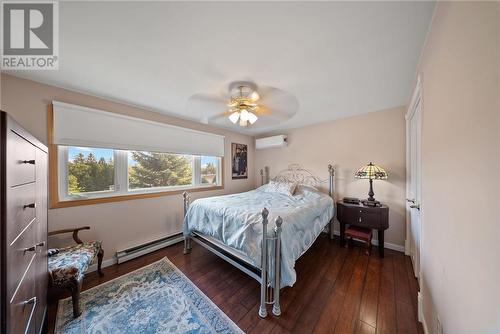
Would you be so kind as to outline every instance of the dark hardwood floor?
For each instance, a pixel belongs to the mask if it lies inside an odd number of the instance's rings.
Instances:
[[[83,290],[90,288],[158,260],[166,256],[188,277],[244,331],[248,333],[423,333],[422,326],[417,320],[417,294],[418,284],[414,277],[410,258],[401,253],[386,249],[385,258],[379,259],[377,250],[373,248],[371,256],[365,255],[363,248],[359,246],[347,249],[339,246],[338,240],[331,241],[324,233],[296,264],[298,279],[294,287],[283,289],[281,295],[282,316],[278,317],[270,315],[264,320],[258,317],[259,287],[258,283],[246,275],[198,245],[194,243],[192,254],[182,255],[182,244],[177,244],[119,265],[114,265],[104,269],[105,276],[100,277],[94,272],[85,277],[83,284]],[[57,306],[53,301],[49,306],[49,319],[48,332],[53,333]]]

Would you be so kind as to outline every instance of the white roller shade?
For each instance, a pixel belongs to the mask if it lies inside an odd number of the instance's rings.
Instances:
[[[194,130],[136,118],[65,103],[53,101],[54,126],[53,131],[53,142],[58,145],[96,147],[97,148],[105,148],[187,154],[213,156],[224,156],[224,136]]]

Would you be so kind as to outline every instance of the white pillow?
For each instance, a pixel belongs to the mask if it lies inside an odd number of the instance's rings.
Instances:
[[[270,181],[265,190],[265,192],[271,192],[283,194],[287,195],[292,196],[295,191],[297,184],[295,183],[286,182],[282,182]]]
[[[294,194],[295,195],[302,195],[307,192],[319,192],[319,189],[313,186],[300,184],[296,187]]]

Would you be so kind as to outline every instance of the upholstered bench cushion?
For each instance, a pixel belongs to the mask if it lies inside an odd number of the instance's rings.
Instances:
[[[371,241],[372,237],[372,230],[368,228],[359,227],[355,226],[350,226],[345,232],[345,236],[363,240],[367,241]]]
[[[52,282],[56,286],[66,286],[72,281],[81,279],[91,263],[92,263],[101,247],[101,242],[99,241],[90,243],[86,242],[68,247],[59,249],[59,253],[48,257],[48,262],[49,272]]]

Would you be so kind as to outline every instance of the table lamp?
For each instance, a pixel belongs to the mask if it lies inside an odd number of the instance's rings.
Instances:
[[[379,166],[375,165],[371,162],[370,163],[360,168],[355,174],[355,178],[360,179],[369,179],[370,188],[369,189],[368,196],[369,196],[367,200],[363,201],[363,204],[370,206],[376,206],[380,205],[380,202],[375,200],[374,196],[373,185],[373,179],[387,179],[388,175],[384,169]]]

